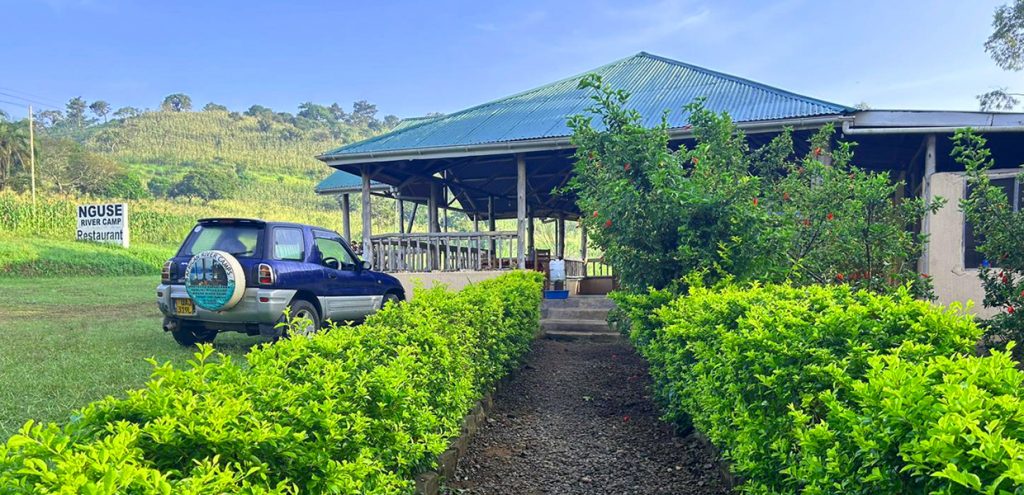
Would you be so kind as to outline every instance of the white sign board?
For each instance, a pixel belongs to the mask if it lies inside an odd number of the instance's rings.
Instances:
[[[128,247],[129,243],[128,214],[128,205],[124,203],[116,203],[114,204],[103,204],[81,205],[77,206],[77,224],[76,239],[96,242],[113,243]]]

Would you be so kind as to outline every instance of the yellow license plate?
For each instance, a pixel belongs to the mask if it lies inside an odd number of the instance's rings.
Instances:
[[[176,312],[176,314],[183,315],[191,315],[195,314],[195,309],[193,301],[191,299],[175,298],[174,301]]]

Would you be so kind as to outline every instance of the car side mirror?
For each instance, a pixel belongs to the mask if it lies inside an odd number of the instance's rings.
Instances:
[[[369,270],[372,268],[370,262],[365,260],[362,260],[360,264],[362,270]]]

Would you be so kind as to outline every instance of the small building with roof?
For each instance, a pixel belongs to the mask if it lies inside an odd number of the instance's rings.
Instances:
[[[590,91],[577,88],[581,76],[598,73],[607,84],[631,93],[627,107],[639,111],[647,125],[657,125],[667,110],[671,146],[689,143],[693,138],[685,107],[699,98],[713,112],[727,112],[755,148],[766,143],[785,129],[792,129],[798,152],[807,152],[807,139],[824,125],[834,124],[843,139],[857,141],[855,164],[861,167],[886,172],[905,183],[904,197],[947,198],[946,207],[924,221],[919,230],[932,240],[920,263],[921,272],[932,275],[940,302],[982,298],[973,239],[956,205],[966,189],[962,171],[949,157],[952,145],[949,138],[958,128],[971,127],[986,134],[997,165],[1015,167],[1024,161],[1024,114],[943,111],[860,110],[644,52],[534,89],[444,115],[407,122],[388,133],[325,152],[317,158],[339,171],[357,176],[363,207],[363,256],[377,268],[392,271],[467,271],[536,267],[545,254],[533,249],[533,220],[552,219],[557,225],[555,256],[566,257],[569,276],[588,277],[598,267],[586,255],[585,233],[577,260],[564,253],[565,222],[579,219],[580,213],[572,196],[557,191],[571,179],[573,150],[567,118],[585,112],[592,103]],[[369,197],[387,185],[390,197],[427,206],[428,233],[372,233]],[[485,221],[487,230],[465,233],[441,232],[438,222],[439,208],[461,209],[477,225]],[[1008,185],[1015,209],[1024,206],[1016,169],[1001,169],[992,172]],[[516,231],[497,232],[496,219],[516,219]]]

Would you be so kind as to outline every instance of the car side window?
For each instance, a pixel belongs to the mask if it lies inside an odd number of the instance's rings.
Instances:
[[[302,230],[297,228],[279,227],[274,229],[273,242],[273,250],[274,258],[280,260],[303,261],[304,243]]]
[[[321,254],[321,263],[329,267],[339,269],[353,269],[355,266],[355,261],[350,252],[336,239],[318,237],[315,240],[316,245]]]

